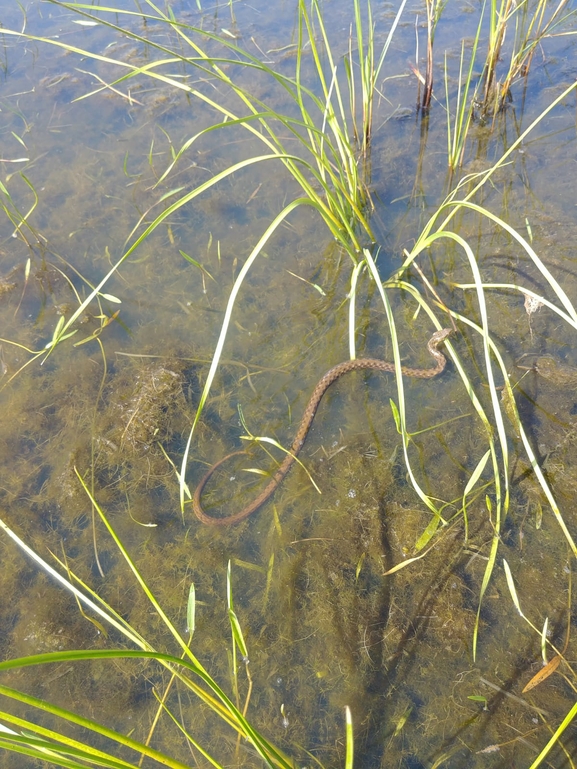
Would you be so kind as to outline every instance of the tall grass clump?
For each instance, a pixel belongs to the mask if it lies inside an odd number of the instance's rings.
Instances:
[[[187,612],[187,637],[182,635],[160,605],[102,510],[79,475],[79,479],[143,594],[171,642],[180,652],[180,656],[156,649],[137,629],[67,567],[66,562],[56,558],[58,569],[46,562],[0,518],[0,528],[19,549],[75,599],[84,616],[84,608],[91,616],[91,620],[106,636],[106,628],[112,630],[132,648],[68,650],[41,654],[0,662],[0,672],[38,666],[53,670],[54,665],[100,660],[113,664],[121,660],[145,660],[162,667],[171,674],[170,684],[159,703],[159,710],[177,726],[182,742],[217,769],[223,766],[194,736],[178,707],[174,711],[168,699],[169,689],[175,680],[183,692],[188,692],[210,710],[228,727],[251,746],[264,764],[279,769],[296,769],[293,760],[256,730],[246,716],[249,694],[244,709],[240,708],[192,652],[195,629],[195,590],[191,583]],[[0,684],[0,694],[6,703],[0,709],[0,748],[58,766],[80,769],[92,766],[105,766],[117,769],[136,769],[145,758],[154,765],[185,769],[188,764],[150,746],[151,733],[146,741],[140,741],[100,722],[17,689]],[[248,652],[239,620],[234,610],[231,573],[229,565],[227,592],[233,651],[245,660],[248,674]],[[41,726],[45,714],[51,717],[51,727]],[[235,666],[233,686],[237,691],[239,672]],[[26,717],[21,716],[17,703],[26,705]],[[110,745],[105,749],[95,747],[103,744]],[[119,757],[129,755],[128,761]]]
[[[129,71],[108,84],[114,86],[139,76],[150,77],[164,85],[185,91],[221,115],[222,121],[195,135],[185,142],[159,180],[163,182],[185,154],[207,133],[242,128],[264,146],[265,155],[247,159],[243,165],[250,165],[265,160],[279,160],[301,188],[303,197],[294,202],[313,206],[317,209],[334,237],[353,255],[373,236],[368,219],[370,200],[364,163],[359,162],[359,155],[366,155],[371,133],[372,107],[377,79],[402,9],[402,4],[380,54],[375,51],[374,28],[369,14],[368,40],[364,40],[360,0],[354,1],[356,38],[351,38],[348,55],[341,64],[334,58],[318,1],[312,0],[309,10],[303,0],[299,0],[295,74],[290,78],[275,70],[230,40],[179,22],[148,0],[145,5],[151,12],[142,15],[150,26],[164,26],[175,37],[174,46],[169,48],[123,28],[113,21],[118,16],[135,14],[102,8],[98,17],[86,12],[81,4],[56,3],[111,28],[167,56],[140,67],[115,59],[61,46]],[[288,103],[297,107],[298,117],[291,117],[288,110],[280,111],[256,97],[226,73],[225,67],[241,68],[246,74],[268,78]],[[210,82],[226,86],[236,98],[236,109],[163,72],[176,63],[197,69]],[[305,73],[305,48],[313,64],[314,89],[307,85],[312,75]],[[215,177],[204,187],[179,201],[182,206],[220,179]],[[215,43],[223,51],[216,55],[208,51]],[[287,137],[298,152],[289,151]],[[345,110],[348,103],[353,112]]]
[[[505,221],[473,200],[539,123],[576,88],[577,84],[573,83],[564,90],[521,134],[495,165],[485,172],[463,178],[426,224],[397,274],[396,286],[414,294],[423,307],[427,302],[403,276],[421,253],[438,241],[446,240],[457,244],[468,264],[472,279],[471,284],[459,284],[458,288],[475,291],[480,324],[459,312],[443,307],[465,329],[472,331],[482,341],[485,377],[490,397],[489,409],[483,405],[481,393],[466,373],[466,366],[453,354],[453,360],[484,431],[488,447],[473,471],[465,489],[459,513],[465,516],[467,496],[482,477],[486,466],[491,469],[492,502],[488,497],[486,503],[494,534],[481,589],[473,642],[475,654],[482,602],[495,566],[500,543],[502,526],[509,511],[510,499],[510,453],[507,420],[512,419],[515,433],[520,436],[530,466],[561,529],[573,556],[577,559],[577,547],[547,480],[518,412],[507,369],[497,343],[493,338],[492,324],[487,308],[487,292],[496,288],[516,291],[523,295],[531,288],[523,285],[494,286],[485,282],[474,249],[451,225],[458,211],[472,211],[504,231],[519,245],[557,300],[554,304],[539,294],[538,300],[544,304],[571,328],[577,331],[577,310],[561,285],[534,250],[530,242]],[[424,546],[437,530],[441,520],[438,514],[419,546]],[[499,395],[498,387],[501,381],[506,394],[505,400]],[[403,435],[408,433],[403,423]]]
[[[551,6],[540,0],[533,7],[527,2],[517,3],[506,0],[491,0],[481,6],[477,29],[471,45],[468,67],[465,67],[465,40],[462,41],[457,84],[456,104],[451,105],[449,93],[449,68],[446,52],[444,65],[445,100],[447,116],[448,144],[448,164],[451,175],[462,165],[467,137],[475,121],[485,123],[490,117],[493,127],[497,117],[512,98],[512,86],[522,78],[528,78],[534,53],[549,36],[573,34],[568,30],[569,22],[576,12],[568,9],[566,0],[561,0],[551,11]],[[431,103],[433,74],[429,75],[429,68],[433,67],[432,55],[435,26],[431,24],[431,17],[436,23],[443,6],[438,9],[434,4],[428,4],[428,27],[427,74],[423,81],[425,85],[424,107],[427,88],[431,90],[427,104]],[[488,36],[486,53],[479,56],[481,40]],[[480,76],[474,73],[478,68],[481,72]]]
[[[482,80],[482,97],[480,101],[480,111],[483,116],[494,115],[500,111],[510,97],[511,86],[517,79],[528,75],[535,50],[540,46],[546,37],[553,35],[558,28],[566,23],[575,12],[568,9],[567,0],[559,0],[556,6],[543,0],[538,0],[535,8],[531,8],[527,2],[516,3],[511,0],[491,0],[489,16],[489,38]],[[513,41],[509,52],[505,53],[504,44],[508,35]]]
[[[433,94],[434,78],[434,62],[433,57],[435,32],[447,0],[426,0],[427,34],[427,52],[426,71],[423,88],[423,94],[421,102],[421,109],[425,114],[429,111],[431,104]]]
[[[474,86],[474,69],[483,21],[483,12],[481,12],[476,34],[474,39],[467,69],[464,73],[465,57],[465,42],[462,40],[459,62],[459,70],[457,86],[457,95],[453,118],[449,89],[449,72],[447,58],[445,55],[444,75],[447,122],[448,149],[447,154],[449,170],[452,176],[458,168],[462,166],[468,134],[473,121],[475,104],[479,86]]]
[[[163,183],[193,147],[208,133],[243,130],[263,146],[264,153],[233,164],[173,202],[136,237],[107,274],[70,317],[54,331],[51,350],[69,336],[70,329],[116,271],[163,221],[213,186],[245,168],[272,161],[282,164],[301,190],[271,222],[245,262],[232,288],[219,338],[182,463],[181,480],[181,503],[185,496],[185,480],[192,435],[202,413],[218,365],[236,299],[250,268],[275,231],[295,209],[305,205],[317,210],[331,234],[356,264],[363,247],[375,241],[369,219],[371,207],[368,172],[368,156],[376,85],[395,30],[404,7],[402,2],[381,49],[377,51],[370,1],[367,5],[368,24],[364,25],[361,0],[354,0],[354,35],[341,62],[333,53],[318,0],[311,0],[310,6],[299,0],[295,72],[291,78],[270,67],[231,40],[180,22],[148,0],[139,13],[109,8],[95,9],[79,3],[55,3],[147,46],[159,56],[142,67],[81,49],[59,41],[4,30],[8,33],[50,44],[125,71],[106,85],[114,87],[138,77],[152,78],[163,87],[179,89],[221,115],[220,121],[191,136],[177,151],[157,183]],[[297,108],[297,118],[289,109],[280,111],[251,94],[247,87],[228,75],[225,68],[231,66],[247,75],[267,78],[283,96],[283,102]],[[194,69],[210,82],[226,87],[237,107],[230,106],[230,98],[220,100],[168,73],[176,65]],[[174,42],[170,47],[119,25],[123,16],[129,25],[134,16],[145,19],[148,29],[169,32]],[[312,65],[305,73],[305,47]],[[288,150],[288,138],[297,151]]]

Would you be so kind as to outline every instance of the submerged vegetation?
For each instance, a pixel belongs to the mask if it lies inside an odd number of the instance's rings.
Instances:
[[[42,204],[31,170],[5,178],[0,190],[11,235],[30,251],[25,262],[0,280],[0,294],[10,299],[0,358],[6,407],[19,414],[18,445],[43,458],[48,473],[28,488],[24,473],[7,483],[4,534],[76,601],[94,634],[61,644],[48,619],[35,621],[38,648],[0,663],[0,693],[12,703],[0,712],[2,748],[61,766],[254,765],[354,764],[353,733],[362,765],[390,766],[418,753],[410,725],[422,727],[429,753],[418,758],[422,766],[470,766],[475,754],[514,756],[529,766],[574,766],[574,747],[563,741],[577,711],[565,691],[544,707],[525,694],[562,675],[568,692],[576,692],[577,676],[571,664],[572,563],[577,554],[574,527],[566,514],[577,491],[571,471],[576,459],[571,396],[574,368],[555,358],[577,331],[577,281],[571,270],[539,253],[530,211],[511,219],[515,165],[551,118],[574,102],[575,82],[561,83],[534,114],[511,117],[507,106],[514,83],[530,77],[536,49],[556,35],[573,33],[567,4],[494,4],[480,13],[467,60],[465,41],[444,58],[443,77],[434,79],[434,51],[447,5],[426,3],[427,61],[419,105],[420,160],[406,223],[387,212],[375,170],[387,113],[388,56],[406,10],[403,1],[383,29],[370,4],[355,0],[343,11],[350,37],[335,41],[320,2],[298,0],[293,42],[273,50],[241,40],[231,2],[231,28],[214,32],[200,2],[195,22],[146,0],[133,10],[54,1],[50,6],[100,34],[93,48],[24,29],[3,29],[5,44],[48,44],[94,66],[95,88],[74,102],[110,94],[141,107],[151,82],[157,106],[175,91],[185,95],[187,121],[161,126],[148,148],[148,176],[133,171],[130,146],[123,160],[127,189],[146,177],[124,245],[77,262],[54,253],[37,214]],[[335,496],[312,503],[299,479],[288,479],[281,512],[273,501],[258,520],[216,536],[191,526],[191,502],[199,461],[209,466],[227,453],[240,424],[253,444],[272,452],[250,469],[226,471],[241,478],[236,492],[222,478],[215,506],[240,508],[280,454],[274,426],[259,438],[274,394],[287,402],[278,424],[297,423],[303,385],[266,384],[263,375],[292,373],[301,365],[342,358],[344,336],[351,359],[386,339],[396,387],[389,414],[370,408],[371,387],[366,397],[370,439],[334,433],[313,454],[312,484],[334,484]],[[116,680],[119,725],[77,713],[53,696],[26,694],[29,669],[59,662],[58,675],[103,662],[87,683],[105,697],[107,674]],[[416,408],[413,387],[401,377],[402,365],[418,366],[426,338],[448,325],[457,332],[447,344],[453,372],[432,385]],[[444,190],[427,152],[428,132],[436,119],[449,137]],[[167,285],[183,314],[135,312],[127,300],[162,304],[155,285]],[[182,258],[168,283],[166,263],[154,260],[163,238]],[[12,513],[26,507],[37,518],[38,530],[21,536]],[[343,421],[360,431],[354,415],[363,396],[354,391],[342,409]],[[256,200],[258,236],[244,234],[246,210]],[[65,420],[54,406],[72,391],[81,396]],[[211,218],[229,223],[230,241],[213,237]],[[175,228],[202,233],[192,250],[175,235]],[[427,694],[410,682],[416,668],[434,682]],[[546,567],[563,586],[553,598],[545,592]],[[143,721],[131,723],[130,709],[141,699],[149,705]],[[511,732],[498,728],[502,707],[511,707]],[[403,248],[391,247],[393,225],[404,226]],[[445,80],[445,111],[436,100],[435,80]],[[295,301],[287,292],[285,280],[296,281],[304,293]],[[437,675],[452,682],[440,707]],[[243,386],[243,408],[231,406],[231,393]],[[27,376],[36,389],[33,398],[17,389]],[[20,329],[17,319],[35,311],[39,320]],[[523,360],[525,341],[536,342],[534,358]],[[517,646],[524,653],[512,662],[502,655]],[[554,351],[546,345],[547,328],[554,328]],[[542,385],[565,388],[564,401]],[[541,429],[534,414],[555,417]],[[131,341],[113,357],[106,347]],[[101,182],[96,165],[90,194]],[[555,521],[560,539],[542,521]],[[54,381],[45,400],[41,383]],[[121,52],[120,39],[136,46]],[[542,670],[527,669],[542,657]],[[46,562],[47,545],[57,565]]]

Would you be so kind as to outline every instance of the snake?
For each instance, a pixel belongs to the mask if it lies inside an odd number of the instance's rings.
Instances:
[[[338,379],[348,372],[360,370],[375,370],[393,373],[397,370],[394,363],[374,358],[358,358],[344,361],[336,365],[324,374],[317,384],[309,400],[290,449],[272,476],[269,482],[256,497],[238,512],[225,517],[215,517],[207,514],[202,507],[201,500],[205,486],[216,470],[231,458],[248,453],[243,450],[234,451],[224,457],[209,468],[196,487],[192,502],[193,512],[202,523],[213,526],[226,526],[238,523],[247,518],[260,508],[274,493],[291,468],[304,444],[319,405],[328,388]],[[427,343],[427,350],[437,363],[434,367],[424,369],[401,366],[400,371],[404,376],[425,379],[436,377],[444,371],[446,364],[446,358],[438,348],[454,330],[445,328],[435,332]]]

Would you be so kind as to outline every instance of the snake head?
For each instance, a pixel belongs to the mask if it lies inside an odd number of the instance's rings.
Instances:
[[[431,337],[429,344],[436,348],[450,336],[455,332],[452,328],[443,328],[443,329],[436,331]]]

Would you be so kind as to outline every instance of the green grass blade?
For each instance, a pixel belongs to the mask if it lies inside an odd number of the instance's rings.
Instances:
[[[462,503],[463,507],[463,513],[465,521],[465,543],[468,539],[468,533],[467,498],[472,491],[483,472],[488,461],[491,455],[491,450],[489,449],[479,461],[475,469],[471,475],[465,487],[463,494],[463,499]]]
[[[514,284],[498,283],[483,283],[483,289],[500,289],[522,293],[523,296],[528,296],[536,300],[541,304],[547,307],[551,310],[567,323],[577,330],[577,325],[572,317],[567,314],[551,301],[527,287]],[[475,288],[475,284],[455,283],[454,286],[465,290]]]
[[[64,721],[86,729],[109,739],[116,743],[148,757],[172,769],[188,769],[185,765],[142,743],[124,735],[97,722],[35,697],[5,686],[0,685],[0,694],[8,698],[22,703],[39,711],[46,712]],[[57,662],[63,662],[63,654],[69,659],[82,659],[82,653],[67,652],[48,655],[39,655],[0,663],[0,670],[11,669],[19,669],[30,665],[45,664],[52,661]],[[65,737],[60,737],[70,743],[70,748],[76,742]],[[92,654],[84,659],[97,659]],[[109,658],[119,658],[117,653]],[[96,758],[100,751],[95,751]],[[146,654],[144,651],[136,654]]]
[[[566,293],[547,267],[538,256],[532,247],[515,229],[502,219],[491,212],[487,209],[473,203],[464,201],[449,204],[474,210],[497,224],[507,232],[521,245],[558,297],[568,315],[572,320],[572,325],[577,326],[577,312]]]
[[[537,769],[543,762],[551,750],[559,741],[563,734],[577,716],[577,703],[575,703],[565,717],[548,742],[541,752],[528,769]]]
[[[162,608],[153,594],[121,541],[101,508],[98,504],[82,477],[75,467],[76,474],[94,508],[98,513],[101,519],[133,574],[143,592],[147,597],[154,609],[182,650],[196,666],[201,667],[200,663],[194,656],[190,650],[187,643],[176,629]]]
[[[86,769],[90,765],[86,763],[79,763],[71,759],[67,759],[61,756],[57,756],[55,752],[47,749],[28,747],[22,744],[15,744],[16,740],[0,736],[0,748],[18,754],[27,756],[31,758],[37,759],[42,762],[42,766],[48,764],[62,767],[65,769]],[[135,764],[133,769],[138,769]]]
[[[229,715],[229,722],[234,723],[236,728],[247,736],[266,762],[272,760],[283,769],[294,769],[293,763],[277,748],[262,737],[250,724],[222,689],[203,667],[190,659],[181,658],[155,651],[107,650],[76,650],[64,652],[53,652],[0,662],[0,671],[47,664],[83,660],[132,659],[150,659],[164,664],[174,672],[182,669],[198,677],[219,699],[225,712]],[[77,714],[16,690],[0,685],[0,694],[48,712],[72,723],[89,729],[143,753],[143,745],[100,724]],[[150,748],[146,748],[156,759],[175,769],[185,769],[182,764],[167,757]],[[183,680],[190,682],[189,677]]]
[[[349,340],[349,355],[351,360],[356,359],[356,343],[355,339],[356,333],[355,331],[356,327],[355,315],[356,307],[356,291],[359,277],[361,273],[366,267],[364,261],[359,261],[353,268],[351,275],[349,299],[349,328],[348,332]]]
[[[346,744],[345,765],[345,769],[353,769],[354,763],[354,739],[353,732],[352,715],[349,707],[345,707],[346,727]]]
[[[68,767],[79,767],[83,768],[95,766],[108,767],[108,769],[138,769],[138,764],[127,762],[109,755],[73,740],[79,747],[70,747],[62,735],[56,732],[52,732],[54,741],[37,738],[33,736],[37,728],[33,723],[29,722],[30,726],[23,735],[15,734],[7,737],[4,729],[0,730],[0,747],[15,752],[39,758],[54,765]],[[8,717],[3,720],[11,722],[10,714],[0,713],[0,718]],[[81,759],[82,764],[72,758]],[[57,743],[64,742],[64,746]]]
[[[34,561],[39,567],[45,571],[63,587],[70,592],[89,609],[94,612],[114,627],[125,637],[137,645],[145,649],[145,643],[141,636],[134,632],[123,621],[119,621],[108,613],[98,604],[90,599],[81,591],[73,585],[54,569],[35,552],[1,519],[0,520],[0,527],[24,553]]]
[[[231,562],[229,559],[227,569],[227,599],[229,616],[229,620],[231,627],[233,642],[239,650],[243,659],[248,659],[248,651],[239,621],[234,608],[232,585],[232,579]]]
[[[399,346],[394,315],[373,259],[369,251],[365,248],[363,252],[368,269],[374,280],[382,300],[389,325],[395,366],[395,376],[397,388],[399,420],[403,438],[402,442],[405,459],[405,464],[414,489],[422,501],[441,523],[446,524],[432,498],[422,490],[414,474],[408,453],[409,435],[406,425],[406,414],[403,379],[401,371],[401,364]]]
[[[506,560],[503,558],[503,565],[506,577],[507,584],[514,604],[520,616],[524,617],[517,594],[512,574],[509,566]]]
[[[242,267],[235,281],[228,300],[223,321],[205,384],[199,402],[193,423],[188,437],[183,456],[180,474],[180,502],[182,512],[184,508],[186,489],[185,483],[187,466],[192,443],[192,438],[210,392],[226,340],[232,315],[236,302],[238,294],[252,265],[259,255],[267,242],[277,228],[291,212],[304,203],[311,203],[307,200],[299,199],[291,203],[276,216],[272,223],[268,226]]]
[[[166,706],[162,701],[162,707],[164,711],[170,717],[174,724],[180,731],[188,742],[216,769],[224,769],[224,767],[211,756],[194,738],[183,726],[179,719],[176,718],[170,710]]]

